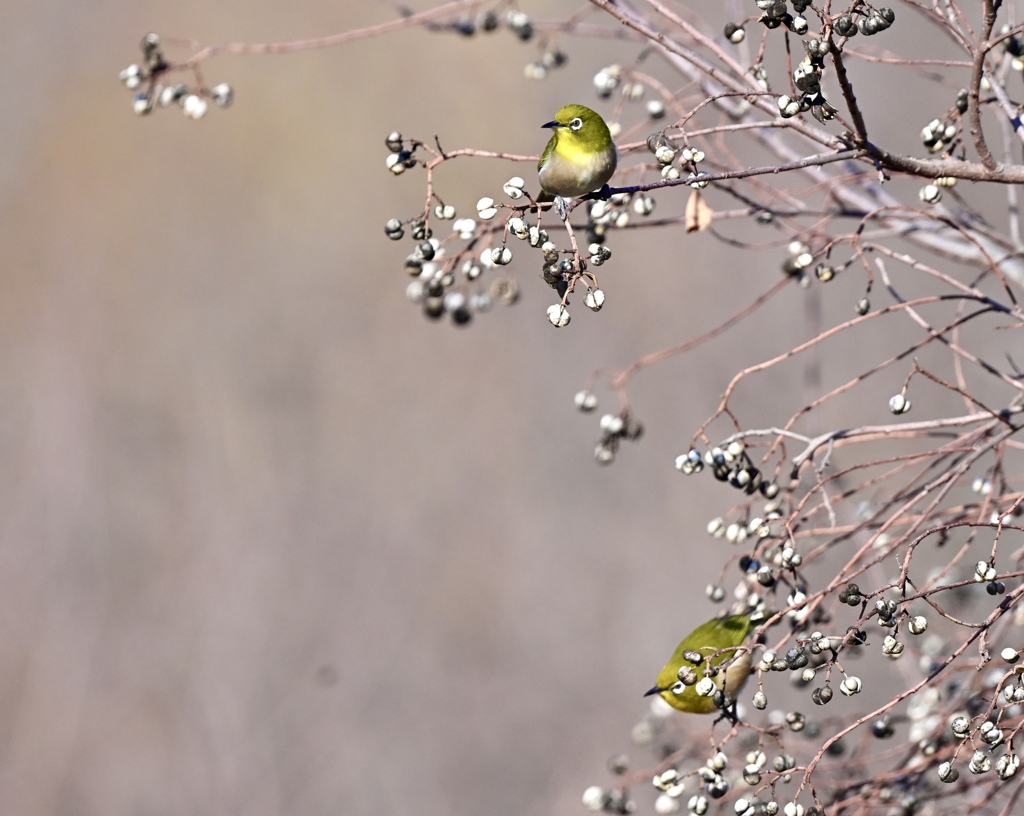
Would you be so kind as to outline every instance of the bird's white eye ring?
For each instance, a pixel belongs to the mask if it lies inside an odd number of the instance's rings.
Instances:
[[[571,130],[575,131],[579,131],[583,124],[582,118],[576,117],[571,121],[569,126]]]

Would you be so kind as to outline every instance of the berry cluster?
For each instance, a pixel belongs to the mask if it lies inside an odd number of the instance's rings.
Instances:
[[[860,33],[868,36],[876,34],[889,28],[895,20],[895,14],[891,8],[885,7],[874,8],[867,4],[858,4],[851,11],[837,14],[828,21],[837,36],[848,38]],[[806,34],[809,29],[809,23],[804,13],[811,5],[810,0],[768,0],[754,0],[761,14],[756,20],[769,29],[775,29],[781,26],[800,36]],[[742,31],[742,24],[731,23],[726,26],[725,35],[732,42],[736,43],[742,40],[742,34],[738,39],[734,39],[738,31]]]
[[[834,243],[826,248],[814,250],[811,246],[799,240],[795,240],[788,243],[786,256],[781,265],[781,269],[784,274],[795,279],[802,288],[808,287],[813,282],[808,272],[813,264],[814,278],[821,283],[828,283],[835,279],[837,275],[844,271],[855,261],[852,257],[837,267],[830,262],[830,256]],[[857,315],[866,315],[870,310],[870,301],[866,293],[854,303],[854,310]],[[870,293],[871,284],[870,279],[866,287]]]
[[[857,4],[852,10],[830,17],[822,16],[822,30],[818,36],[804,43],[806,55],[793,72],[791,79],[795,94],[781,94],[778,99],[779,114],[784,118],[790,118],[809,111],[821,122],[829,121],[837,116],[838,110],[827,101],[821,88],[824,60],[834,46],[833,34],[842,39],[836,48],[842,50],[843,42],[859,33],[869,36],[885,31],[894,23],[895,11],[887,7],[875,8],[867,4]],[[810,0],[754,0],[760,14],[755,20],[771,30],[782,27],[799,36],[807,35],[811,27],[804,13],[811,5]],[[730,43],[739,44],[745,39],[744,23],[728,22],[724,27],[724,36]],[[767,91],[767,79],[762,75],[758,79]],[[759,65],[754,73],[764,72]]]
[[[450,313],[456,325],[467,325],[473,313],[488,310],[496,295],[506,302],[514,302],[519,287],[507,279],[498,279],[487,295],[474,283],[485,271],[509,265],[515,257],[509,239],[519,240],[541,254],[541,277],[557,294],[560,301],[547,309],[548,320],[557,327],[569,325],[569,296],[581,283],[585,288],[584,304],[592,311],[600,311],[607,299],[590,267],[599,267],[609,261],[613,252],[602,242],[609,228],[628,226],[632,214],[649,215],[654,209],[654,200],[649,194],[619,194],[586,201],[586,235],[590,242],[583,251],[579,248],[574,227],[566,220],[571,247],[562,250],[541,225],[544,207],[527,191],[524,179],[515,175],[502,185],[502,193],[514,203],[504,203],[487,195],[476,202],[476,218],[458,218],[455,207],[445,203],[434,193],[431,181],[426,211],[406,221],[393,217],[385,225],[385,233],[391,240],[402,240],[408,228],[416,245],[404,264],[406,269],[416,280],[406,289],[410,300],[423,305],[426,316],[434,318]],[[386,138],[388,170],[397,176],[419,165],[432,174],[433,166],[445,160],[443,153],[424,160],[418,153],[429,149],[420,141],[408,140],[395,130]],[[449,234],[442,240],[433,236],[432,222],[451,222]]]
[[[683,172],[687,172],[687,183],[694,189],[703,189],[708,186],[707,174],[698,170],[698,165],[707,158],[704,151],[688,145],[682,146],[663,132],[650,135],[647,141],[648,150],[654,155],[656,166],[663,180],[673,181],[681,178]],[[642,214],[649,214],[653,207],[653,198],[647,196],[651,208]]]
[[[147,115],[157,107],[179,106],[187,118],[198,120],[206,115],[209,105],[208,100],[225,109],[233,103],[234,93],[230,85],[222,83],[208,89],[200,83],[192,89],[187,83],[164,84],[159,80],[173,68],[163,55],[159,36],[153,32],[143,36],[140,46],[143,57],[142,63],[133,63],[121,71],[120,80],[133,94],[133,111],[138,115]]]
[[[772,500],[778,495],[779,489],[775,482],[763,477],[760,471],[750,460],[743,442],[739,440],[733,440],[721,446],[716,446],[701,454],[697,449],[692,449],[687,453],[679,455],[675,462],[677,469],[687,475],[698,473],[708,466],[717,480],[725,482],[749,495],[759,491],[767,499]]]
[[[795,98],[785,94],[779,97],[778,104],[780,115],[784,118],[790,118],[808,110],[821,122],[833,119],[837,113],[837,109],[827,101],[821,88],[821,82],[825,65],[824,60],[831,48],[828,40],[814,38],[804,42],[805,55],[792,74],[792,83],[799,95]]]
[[[525,75],[532,79],[545,79],[551,70],[561,67],[567,62],[567,54],[550,44],[546,38],[536,36],[537,30],[530,16],[519,9],[511,8],[502,15],[492,9],[485,10],[472,17],[463,17],[451,22],[427,24],[428,29],[436,31],[449,30],[466,37],[473,37],[480,32],[487,33],[495,32],[504,27],[522,42],[539,41],[539,56],[525,66]]]

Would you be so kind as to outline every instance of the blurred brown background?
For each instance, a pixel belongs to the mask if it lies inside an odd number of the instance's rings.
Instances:
[[[764,319],[793,328],[773,337],[748,324],[697,356],[674,360],[638,378],[630,395],[648,434],[604,470],[592,462],[598,415],[579,416],[571,399],[595,368],[620,365],[714,325],[776,279],[781,252],[759,267],[702,236],[634,234],[617,238],[600,278],[610,300],[600,316],[577,309],[570,329],[556,332],[543,317],[552,295],[539,279],[536,259],[521,251],[513,271],[524,290],[520,305],[484,315],[465,331],[429,323],[405,300],[402,261],[411,244],[387,242],[382,225],[422,206],[422,174],[387,174],[383,139],[391,129],[445,144],[537,154],[548,134],[538,128],[565,101],[592,103],[594,71],[633,52],[619,43],[565,41],[570,63],[540,84],[522,75],[536,51],[505,32],[471,40],[412,31],[331,50],[281,56],[216,58],[203,66],[206,80],[233,84],[237,103],[196,123],[169,109],[138,119],[117,79],[146,31],[209,42],[304,39],[394,18],[376,3],[23,3],[3,28],[2,299],[0,370],[2,671],[0,677],[0,811],[15,814],[539,814],[576,812],[584,786],[605,781],[604,760],[627,746],[630,727],[647,708],[640,696],[680,634],[713,611],[702,590],[721,568],[704,524],[735,499],[708,479],[682,480],[671,465],[734,371],[803,336],[799,291],[786,292]],[[439,171],[438,187],[463,215],[526,166],[459,160]],[[796,400],[801,381],[795,368],[772,383]],[[682,211],[682,199],[660,203],[659,215]],[[546,15],[577,6],[545,2]],[[840,298],[848,315],[857,286]]]

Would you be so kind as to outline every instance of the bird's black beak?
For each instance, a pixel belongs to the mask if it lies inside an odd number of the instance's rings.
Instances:
[[[645,692],[643,696],[649,696],[660,693],[665,690],[657,686],[655,686],[646,692]]]
[[[553,120],[546,123],[541,126],[543,128],[558,128],[563,126],[558,122]]]

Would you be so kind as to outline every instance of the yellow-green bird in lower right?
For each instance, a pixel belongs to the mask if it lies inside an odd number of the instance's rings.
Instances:
[[[685,684],[679,677],[680,668],[692,667],[697,680],[703,679],[706,665],[717,667],[728,661],[729,665],[711,678],[716,688],[734,699],[742,689],[750,673],[752,659],[750,650],[740,648],[747,644],[756,626],[750,613],[713,619],[699,626],[682,640],[658,675],[655,685],[644,696],[658,694],[671,706],[681,711],[693,713],[710,713],[716,710],[713,693],[707,696],[699,695],[695,683]]]

